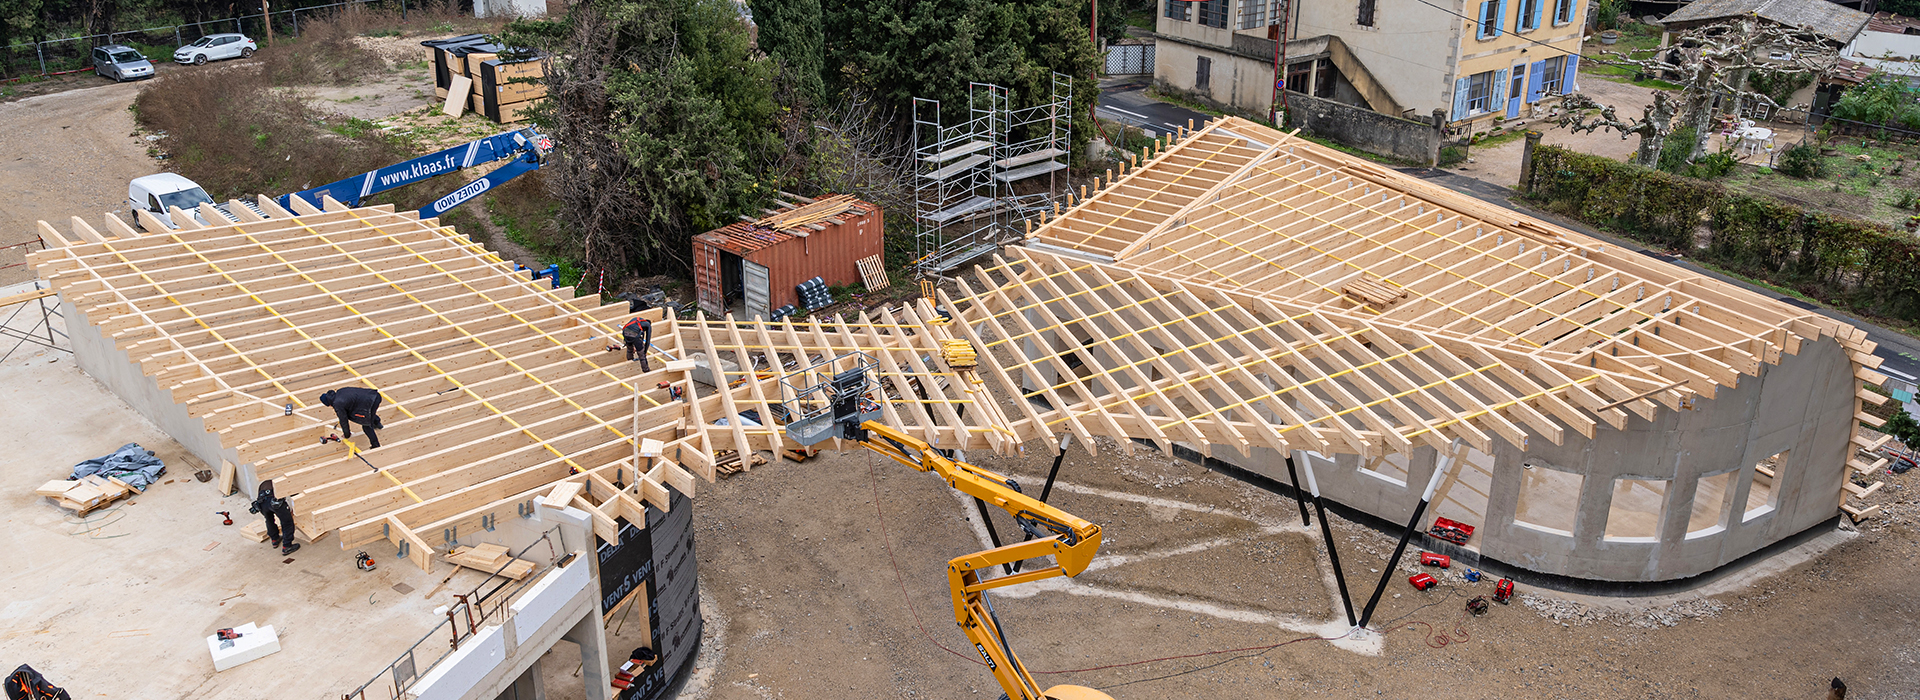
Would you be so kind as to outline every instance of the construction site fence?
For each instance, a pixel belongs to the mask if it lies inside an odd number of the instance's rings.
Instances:
[[[529,587],[554,569],[565,565],[561,534],[557,526],[548,530],[536,541],[514,554],[515,559],[525,559],[545,544],[553,556],[542,558],[545,563],[518,581],[495,574],[466,593],[454,595],[455,603],[446,607],[439,623],[361,686],[342,695],[342,700],[399,700],[407,696],[408,690],[434,667],[456,651],[479,631],[489,626],[502,624],[513,602]],[[503,568],[513,565],[511,560]]]
[[[302,25],[351,7],[388,9],[400,12],[404,18],[410,7],[418,8],[422,0],[350,0],[345,2],[242,15],[198,22],[167,25],[9,45],[0,51],[0,84],[92,70],[91,53],[93,48],[110,45],[125,45],[138,51],[157,64],[171,62],[174,50],[207,35],[240,32],[265,47],[269,27],[275,37],[299,37]]]

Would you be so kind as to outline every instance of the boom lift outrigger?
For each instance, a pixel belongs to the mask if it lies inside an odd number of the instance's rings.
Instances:
[[[952,458],[923,441],[874,420],[880,407],[870,394],[880,390],[873,376],[873,361],[860,353],[849,353],[788,375],[786,435],[807,446],[832,438],[850,440],[918,471],[935,473],[954,488],[1011,514],[1030,539],[950,559],[948,566],[950,590],[956,623],[970,640],[1010,700],[1113,700],[1109,695],[1083,686],[1057,685],[1042,691],[1006,642],[986,591],[1061,576],[1073,577],[1085,570],[1097,553],[1101,540],[1101,527],[1024,494],[1014,479]],[[1001,566],[1051,555],[1056,565],[983,580],[982,574]],[[824,375],[823,369],[850,365],[854,366],[831,374],[829,380],[796,387],[792,378]]]

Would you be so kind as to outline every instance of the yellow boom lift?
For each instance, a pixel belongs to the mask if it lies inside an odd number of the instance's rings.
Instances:
[[[954,488],[1011,514],[1029,539],[954,558],[947,565],[955,620],[1011,700],[1113,700],[1108,694],[1083,686],[1059,685],[1042,690],[1006,642],[987,595],[989,590],[1061,576],[1073,577],[1085,570],[1097,553],[1101,540],[1101,527],[1024,494],[1010,477],[953,459],[920,440],[874,420],[879,414],[872,360],[861,353],[849,353],[788,375],[784,391],[787,437],[808,446],[832,438],[850,440],[916,470],[936,474]],[[1012,571],[1018,562],[1051,555],[1055,565],[985,579],[983,575],[1003,566]]]

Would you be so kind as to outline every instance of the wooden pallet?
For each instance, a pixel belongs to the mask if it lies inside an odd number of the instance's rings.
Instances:
[[[116,478],[91,475],[78,480],[62,480],[50,481],[35,489],[35,493],[46,497],[54,504],[72,511],[77,515],[85,515],[120,499],[139,493],[137,489]]]
[[[509,555],[505,546],[494,544],[482,544],[476,546],[455,548],[444,557],[449,561],[460,566],[477,570],[490,574],[494,573],[516,581],[524,578],[532,572],[535,567],[534,562],[515,558]]]
[[[881,255],[876,254],[857,260],[857,265],[864,283],[869,291],[876,291],[890,287],[890,281],[886,273]]]
[[[767,464],[767,459],[756,452],[751,452],[747,461],[743,464],[738,453],[731,451],[721,451],[715,453],[715,471],[721,478],[728,477],[736,473]]]

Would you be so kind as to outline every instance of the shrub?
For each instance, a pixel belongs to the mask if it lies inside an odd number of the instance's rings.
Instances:
[[[1662,171],[1678,174],[1685,173],[1689,164],[1687,160],[1696,141],[1696,131],[1689,127],[1674,130],[1662,145],[1656,168]]]
[[[1891,200],[1890,203],[1897,207],[1905,209],[1914,209],[1917,203],[1920,203],[1920,194],[1911,189],[1904,189],[1899,191],[1895,199]]]
[[[1687,168],[1686,172],[1687,176],[1703,179],[1712,179],[1725,176],[1733,170],[1737,162],[1730,152],[1722,151],[1703,156]]]
[[[1781,154],[1776,168],[1783,174],[1800,179],[1813,179],[1825,176],[1826,163],[1816,148],[1803,142],[1789,147]]]

